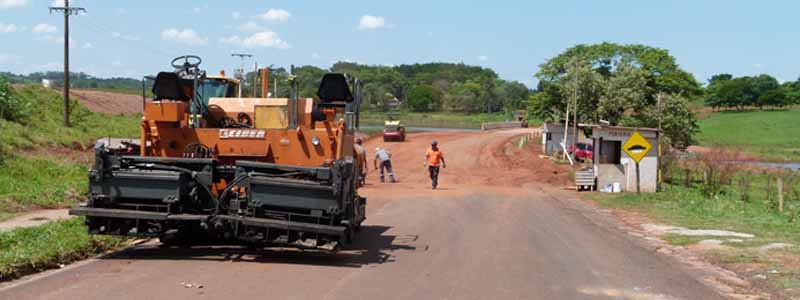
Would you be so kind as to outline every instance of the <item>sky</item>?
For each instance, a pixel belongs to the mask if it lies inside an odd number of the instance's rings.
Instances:
[[[640,1],[593,1],[589,0],[533,1],[406,0],[402,1],[353,0],[333,1],[219,1],[151,0],[127,1],[73,0],[70,5],[85,8],[87,13],[72,17],[70,23],[71,69],[100,77],[139,77],[170,69],[171,58],[187,54],[199,55],[204,61],[201,67],[213,74],[224,68],[229,72],[241,62],[230,53],[249,53],[255,56],[246,63],[251,69],[254,62],[264,66],[314,65],[325,68],[339,60],[375,65],[393,65],[432,62],[460,62],[492,68],[504,79],[520,81],[533,88],[537,82],[534,76],[540,64],[571,46],[603,42],[635,43],[668,49],[682,67],[704,83],[715,73],[729,73],[735,76],[769,74],[781,81],[796,80],[800,74],[800,41],[798,37],[800,1]],[[63,0],[0,0],[0,71],[23,73],[63,69],[63,16],[49,13],[47,7],[63,5]]]

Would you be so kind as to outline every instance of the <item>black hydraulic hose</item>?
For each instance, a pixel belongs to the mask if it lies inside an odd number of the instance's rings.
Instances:
[[[228,194],[233,187],[245,179],[249,178],[250,176],[249,174],[245,174],[236,178],[230,183],[229,183],[220,195],[217,201],[216,211],[215,209],[214,214],[215,215],[216,215],[220,214],[222,207],[221,207],[223,202],[227,197]]]

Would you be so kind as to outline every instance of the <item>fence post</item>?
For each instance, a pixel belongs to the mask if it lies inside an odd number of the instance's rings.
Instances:
[[[766,202],[769,203],[771,199],[772,181],[772,175],[770,172],[767,176],[767,185],[766,198]]]
[[[783,186],[783,181],[781,177],[778,177],[777,180],[778,203],[779,205],[779,212],[782,213],[784,212],[784,205]]]
[[[690,187],[691,181],[691,175],[692,177],[691,171],[688,167],[685,171],[686,175],[684,179],[684,185],[686,188]]]

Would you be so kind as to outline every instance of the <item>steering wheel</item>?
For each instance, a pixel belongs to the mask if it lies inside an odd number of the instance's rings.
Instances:
[[[189,69],[198,67],[202,63],[202,59],[198,56],[194,55],[185,55],[176,58],[172,60],[171,64],[174,68],[179,69]],[[183,60],[183,63],[180,63],[181,60]]]

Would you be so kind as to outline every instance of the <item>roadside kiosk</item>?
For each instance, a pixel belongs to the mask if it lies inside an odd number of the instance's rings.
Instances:
[[[564,123],[552,122],[548,122],[543,125],[542,132],[542,136],[543,154],[552,156],[557,153],[563,152],[561,145],[564,141]],[[566,130],[569,134],[567,138],[567,143],[566,148],[569,149],[574,144],[573,135],[574,132],[571,126]]]
[[[596,190],[610,189],[614,191],[637,192],[637,177],[639,184],[639,192],[657,192],[659,150],[657,150],[659,130],[652,128],[640,128],[616,126],[590,125],[594,147],[593,156],[593,171],[596,176],[597,183]]]

